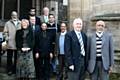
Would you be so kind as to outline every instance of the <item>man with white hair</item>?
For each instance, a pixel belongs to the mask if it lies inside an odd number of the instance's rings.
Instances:
[[[68,80],[84,80],[85,71],[86,69],[87,63],[86,59],[87,59],[86,49],[87,45],[87,37],[85,33],[83,32],[82,31],[83,23],[81,19],[80,18],[76,18],[73,22],[73,26],[74,30],[71,31],[66,34],[65,39],[65,48],[64,46],[65,50],[65,54],[66,62],[68,69]]]
[[[11,74],[16,72],[16,65],[17,55],[15,38],[16,32],[18,29],[21,29],[21,23],[19,19],[18,18],[17,12],[16,11],[12,11],[11,15],[11,19],[7,22],[5,24],[3,32],[3,35],[7,43],[7,70],[8,74]],[[14,54],[14,63],[12,62],[12,58]]]
[[[49,19],[49,8],[48,7],[44,7],[43,10],[43,15],[40,16],[41,22],[44,23],[42,22],[48,23]]]

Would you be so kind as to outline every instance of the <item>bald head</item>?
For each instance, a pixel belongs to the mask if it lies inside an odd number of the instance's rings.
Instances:
[[[96,22],[96,31],[104,31],[105,26],[105,22],[101,20],[100,20]]]
[[[83,30],[82,29],[83,23],[81,18],[76,18],[75,20],[74,18],[73,25],[74,30],[79,31]]]
[[[48,7],[44,7],[43,10],[44,15],[48,16],[49,14],[49,8]]]
[[[16,11],[12,11],[11,16],[17,16],[17,12]]]
[[[18,16],[16,11],[12,11],[11,14],[12,21],[13,20],[17,20]]]

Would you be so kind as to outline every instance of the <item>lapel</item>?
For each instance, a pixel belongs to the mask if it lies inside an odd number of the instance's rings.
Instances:
[[[18,20],[17,21],[17,26],[20,24],[22,23]],[[11,20],[9,21],[15,26],[14,22]]]
[[[42,15],[41,18],[41,22],[44,22],[44,15]]]
[[[92,38],[91,36],[92,40],[92,43],[91,43],[96,49],[96,32],[94,32]]]
[[[82,31],[81,34],[83,42],[84,46],[86,42],[85,41],[85,37]]]
[[[102,41],[102,46],[103,46],[105,41],[106,35],[105,31],[103,34]]]
[[[73,41],[78,43],[79,44],[80,44],[77,36],[74,30],[72,32],[72,37]]]
[[[60,31],[57,35],[57,48],[58,54],[60,50],[58,49],[60,49],[59,45],[60,33]]]
[[[58,33],[57,36],[57,43],[59,44],[60,33]]]

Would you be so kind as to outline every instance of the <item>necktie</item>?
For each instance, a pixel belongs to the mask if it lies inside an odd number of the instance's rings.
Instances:
[[[32,26],[33,30],[35,30],[35,25]]]
[[[85,55],[85,53],[84,46],[81,33],[79,33],[79,40],[81,48],[81,52],[80,52],[84,57]]]

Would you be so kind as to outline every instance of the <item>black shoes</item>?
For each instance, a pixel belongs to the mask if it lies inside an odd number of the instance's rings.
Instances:
[[[11,71],[7,73],[10,77],[13,73]]]

